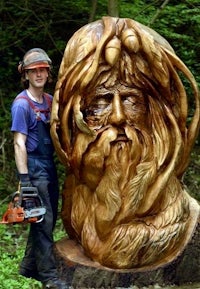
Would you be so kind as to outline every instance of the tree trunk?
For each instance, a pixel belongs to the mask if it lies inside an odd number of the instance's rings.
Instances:
[[[55,253],[57,265],[59,271],[62,279],[65,279],[68,284],[77,289],[96,288],[127,288],[135,285],[139,288],[146,286],[160,286],[180,285],[189,284],[187,288],[199,288],[195,286],[200,285],[200,262],[199,264],[200,248],[199,244],[200,236],[200,223],[199,223],[190,242],[180,256],[172,262],[164,266],[159,267],[153,270],[150,269],[145,271],[127,270],[113,270],[102,266],[98,263],[94,262],[84,255],[82,247],[74,241],[66,239],[63,239],[57,242],[55,248]]]
[[[96,12],[97,4],[97,0],[92,0],[92,7],[89,18],[88,22],[90,23],[94,21],[94,19]]]
[[[108,0],[108,15],[112,17],[119,17],[119,13],[118,0]]]

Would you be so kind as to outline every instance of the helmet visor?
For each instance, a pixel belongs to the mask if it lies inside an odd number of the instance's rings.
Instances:
[[[43,62],[45,61],[41,62],[32,63],[24,67],[25,70],[33,69],[38,68],[50,68],[50,66],[48,62]]]

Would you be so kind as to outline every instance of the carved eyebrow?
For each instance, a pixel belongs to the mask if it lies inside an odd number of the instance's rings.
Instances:
[[[103,98],[108,97],[109,97],[109,98],[114,96],[115,92],[116,91],[106,91],[104,92],[100,92],[95,94],[96,98],[97,99],[103,97]],[[130,95],[138,97],[142,97],[142,95],[134,91],[130,90],[131,91],[122,91],[118,92],[121,94],[119,95],[123,97],[126,96],[130,96]]]
[[[125,96],[130,96],[128,95],[136,96],[142,98],[143,96],[141,92],[137,90],[133,89],[129,89],[131,90],[124,90],[120,91],[120,95]]]
[[[96,94],[96,98],[97,100],[103,98],[112,98],[114,94],[115,93],[110,92],[106,92],[104,93]]]

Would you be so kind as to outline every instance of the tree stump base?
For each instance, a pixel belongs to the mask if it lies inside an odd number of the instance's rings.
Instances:
[[[139,272],[139,270],[113,270],[102,266],[98,263],[93,261],[86,256],[84,254],[82,247],[74,241],[65,238],[55,243],[55,253],[57,265],[61,278],[65,280],[68,284],[74,288],[115,288],[119,287],[126,288],[136,285],[140,288],[146,286],[157,284],[161,286],[170,285],[181,285],[185,284],[198,283],[200,282],[200,223],[199,223],[190,241],[185,249],[179,257],[178,257],[172,262],[162,267]]]

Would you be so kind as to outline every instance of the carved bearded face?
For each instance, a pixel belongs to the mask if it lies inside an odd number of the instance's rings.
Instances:
[[[96,136],[92,141],[86,137],[83,150],[79,151],[80,143],[84,137],[81,133],[79,137],[76,127],[71,134],[76,135],[72,156],[72,162],[77,169],[77,164],[80,164],[79,171],[79,176],[82,180],[90,189],[96,189],[105,172],[105,167],[110,166],[109,161],[115,161],[119,171],[121,171],[121,180],[122,182],[124,172],[127,168],[128,163],[132,161],[132,167],[135,167],[141,159],[141,156],[143,143],[150,145],[151,141],[148,136],[149,132],[148,124],[149,122],[146,103],[141,91],[127,87],[127,86],[118,84],[113,87],[107,88],[100,86],[93,91],[93,94],[87,94],[82,102],[81,110],[83,114],[86,123],[90,129],[96,132]],[[133,178],[135,174],[133,170],[129,178]],[[77,155],[77,150],[80,153]]]
[[[192,219],[190,207],[193,200],[186,192],[180,179],[188,163],[189,154],[197,134],[199,122],[199,111],[198,107],[190,126],[186,130],[187,108],[186,93],[176,71],[177,67],[189,78],[193,86],[196,103],[199,108],[198,90],[188,70],[161,36],[130,19],[121,19],[106,17],[102,20],[87,25],[78,31],[68,43],[61,65],[53,104],[51,134],[60,160],[70,168],[64,186],[62,216],[65,227],[70,237],[79,241],[90,258],[107,267],[121,269],[154,267],[172,260],[187,243],[198,213]]]

